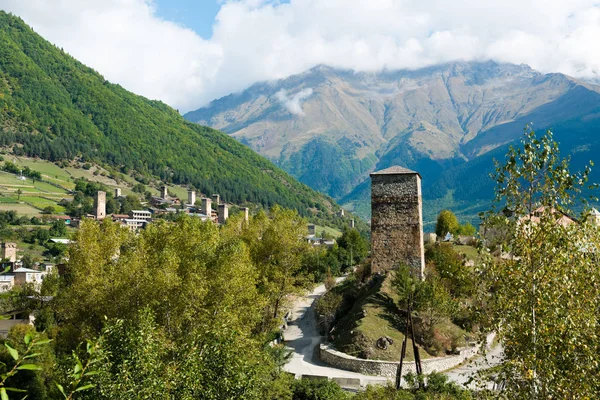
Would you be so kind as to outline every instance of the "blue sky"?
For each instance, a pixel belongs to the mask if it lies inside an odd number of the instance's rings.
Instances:
[[[157,15],[162,18],[172,21],[192,29],[203,38],[208,39],[212,36],[212,26],[215,18],[220,8],[220,3],[216,0],[155,0],[155,4],[157,8]]]

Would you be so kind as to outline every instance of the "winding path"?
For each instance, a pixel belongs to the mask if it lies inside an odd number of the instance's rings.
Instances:
[[[284,370],[297,376],[303,375],[318,376],[333,378],[351,378],[360,379],[362,387],[371,384],[384,384],[388,381],[392,382],[389,378],[362,374],[331,367],[319,359],[319,345],[325,338],[318,333],[316,319],[312,307],[315,300],[326,292],[324,285],[320,285],[309,294],[299,298],[294,302],[291,312],[288,325],[283,334],[286,346],[293,350],[293,355],[290,361],[285,365]],[[466,384],[473,373],[493,365],[497,365],[501,356],[501,347],[497,346],[488,352],[487,357],[480,356],[445,373],[451,380],[460,384]],[[336,278],[336,282],[343,281],[345,277]]]

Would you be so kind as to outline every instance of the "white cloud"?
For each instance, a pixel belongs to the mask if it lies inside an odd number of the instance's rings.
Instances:
[[[495,60],[505,62],[526,63],[543,72],[561,72],[578,77],[598,78],[600,73],[600,53],[597,49],[597,39],[600,35],[600,8],[596,0],[293,0],[288,4],[281,4],[276,0],[245,0],[224,2],[215,22],[211,40],[204,40],[190,30],[158,18],[150,0],[0,0],[0,7],[19,15],[38,32],[82,61],[128,89],[151,98],[158,98],[183,111],[197,108],[215,98],[243,89],[256,81],[282,78],[320,64],[363,71],[403,68],[415,68],[455,60]]]
[[[302,101],[309,97],[313,93],[313,89],[310,88],[306,88],[295,94],[291,98],[287,96],[287,91],[283,89],[276,93],[276,97],[289,112],[295,115],[301,116],[305,115],[302,109],[301,105]]]

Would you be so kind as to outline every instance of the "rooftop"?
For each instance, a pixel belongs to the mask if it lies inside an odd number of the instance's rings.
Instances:
[[[415,174],[419,175],[418,172],[399,166],[393,166],[388,168],[371,173],[370,175],[385,175],[390,174],[388,175],[399,174]]]
[[[40,271],[27,268],[23,267],[21,267],[14,270],[14,273],[43,273],[43,271]]]

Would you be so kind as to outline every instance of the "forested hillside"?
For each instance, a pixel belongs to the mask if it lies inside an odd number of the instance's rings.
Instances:
[[[158,101],[154,101],[132,94],[118,85],[112,84],[95,71],[82,64],[38,35],[19,18],[0,11],[0,146],[12,148],[16,155],[26,155],[54,161],[78,159],[82,161],[91,161],[127,172],[135,170],[137,174],[157,177],[166,182],[192,186],[205,194],[220,193],[224,201],[237,203],[252,202],[269,207],[275,204],[296,209],[303,215],[309,215],[309,208],[329,213],[336,207],[332,200],[308,188],[248,148],[218,131],[185,121],[177,111]]]

